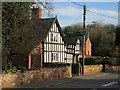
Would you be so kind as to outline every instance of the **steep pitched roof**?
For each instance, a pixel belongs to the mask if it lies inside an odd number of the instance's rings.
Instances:
[[[29,22],[28,26],[30,30],[30,35],[31,37],[29,39],[29,46],[31,49],[32,50],[33,49],[43,41],[44,41],[47,36],[47,35],[51,28],[54,23],[56,23],[56,25],[57,25],[59,29],[58,29],[62,37],[63,37],[63,34],[61,28],[57,19],[58,18],[45,18],[43,19],[31,19]]]
[[[80,37],[80,43],[81,41],[80,45],[83,45],[83,37]],[[85,43],[89,37],[89,35],[85,36]]]
[[[79,39],[80,41],[80,45],[83,45],[83,37],[81,36],[64,36],[65,42],[65,44],[71,44],[76,45],[77,40]],[[90,36],[86,36],[85,39],[86,42],[87,40],[89,37]]]
[[[76,45],[76,43],[79,37],[77,36],[64,36],[65,42],[65,44],[71,44]]]

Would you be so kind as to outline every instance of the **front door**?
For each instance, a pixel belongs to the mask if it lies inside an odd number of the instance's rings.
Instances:
[[[34,69],[41,67],[40,66],[40,58],[41,60],[40,54],[32,54],[31,59],[32,60],[31,64],[31,68]]]

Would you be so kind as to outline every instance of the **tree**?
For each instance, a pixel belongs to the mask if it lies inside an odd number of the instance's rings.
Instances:
[[[115,44],[115,31],[114,27],[115,29],[114,25],[105,25],[98,23],[94,23],[96,24],[89,25],[87,29],[90,34],[90,36],[92,44],[92,53],[93,55],[106,56],[112,56],[114,52]]]
[[[31,8],[32,4],[33,4],[35,3],[27,2],[3,2],[2,5],[2,40],[3,48],[2,46],[3,55],[2,53],[3,59],[3,68],[5,64],[6,66],[6,64],[8,60],[12,60],[13,58],[18,56],[19,55],[23,56],[24,55],[28,55],[29,48],[28,41],[29,41],[31,36],[30,31],[27,25],[28,25],[29,20],[31,16]],[[43,2],[39,3],[45,7],[45,8],[50,9],[51,9],[50,5],[51,5],[50,3],[45,1],[46,2]],[[21,60],[23,60],[22,57]]]
[[[116,32],[115,31],[116,35],[115,44],[116,48],[115,51],[115,55],[120,57],[120,26],[116,26],[116,30],[115,28]]]
[[[86,31],[89,32],[90,36],[90,39],[92,43],[92,55],[95,56],[107,56],[105,55],[109,56],[112,56],[114,52],[115,46],[115,26],[110,24],[108,26],[106,23],[106,25],[99,23],[95,22],[97,23],[92,24],[87,26]],[[71,36],[69,35],[74,36],[79,35],[76,33],[81,32],[83,31],[82,26],[81,24],[77,24],[75,25],[74,25],[64,28],[64,32],[65,34]]]
[[[68,26],[63,28],[63,31],[66,36],[77,36],[79,32],[80,33],[82,30],[82,26],[79,26],[77,23],[76,25]]]
[[[25,53],[26,49],[25,48],[26,42],[28,35],[28,30],[29,29],[25,28],[25,26],[28,21],[30,17],[30,7],[31,3],[27,2],[28,3],[24,2],[11,2],[13,3],[9,2],[5,2],[3,3],[2,4],[2,38],[3,46],[2,44],[3,48],[2,50],[3,52],[3,62],[4,64],[9,60],[11,59],[12,55],[18,54]]]
[[[116,29],[116,37],[115,44],[116,46],[120,46],[120,26],[117,26]]]

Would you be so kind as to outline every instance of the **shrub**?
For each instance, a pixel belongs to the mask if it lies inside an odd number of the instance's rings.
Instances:
[[[4,71],[5,73],[12,72],[16,72],[17,70],[18,69],[14,66],[13,65],[12,61],[8,60],[7,64]]]
[[[13,67],[13,65],[12,61],[8,60],[7,64],[5,68],[5,70],[8,70]]]
[[[17,71],[17,68],[16,67],[12,67],[8,70],[13,71]]]
[[[99,61],[98,61],[96,57],[85,57],[85,65],[93,65],[98,64]],[[82,57],[79,59],[82,60]]]
[[[21,70],[21,72],[25,72],[27,69],[27,68],[23,66],[19,66],[17,67],[13,66],[13,65],[12,61],[8,61],[7,64],[6,68],[5,68],[4,72],[8,73],[9,72],[16,72],[17,70]]]
[[[27,70],[26,67],[22,66],[18,66],[17,69],[20,70],[22,71],[20,72],[25,72]]]
[[[116,66],[120,65],[119,58],[115,57],[112,57],[108,59],[110,67],[111,66]]]

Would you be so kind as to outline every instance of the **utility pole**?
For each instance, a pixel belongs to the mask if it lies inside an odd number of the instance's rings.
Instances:
[[[84,5],[83,8],[84,13],[83,14],[83,41],[82,54],[83,61],[82,64],[82,75],[84,75],[84,70],[85,58],[85,26],[86,14],[86,5]]]

